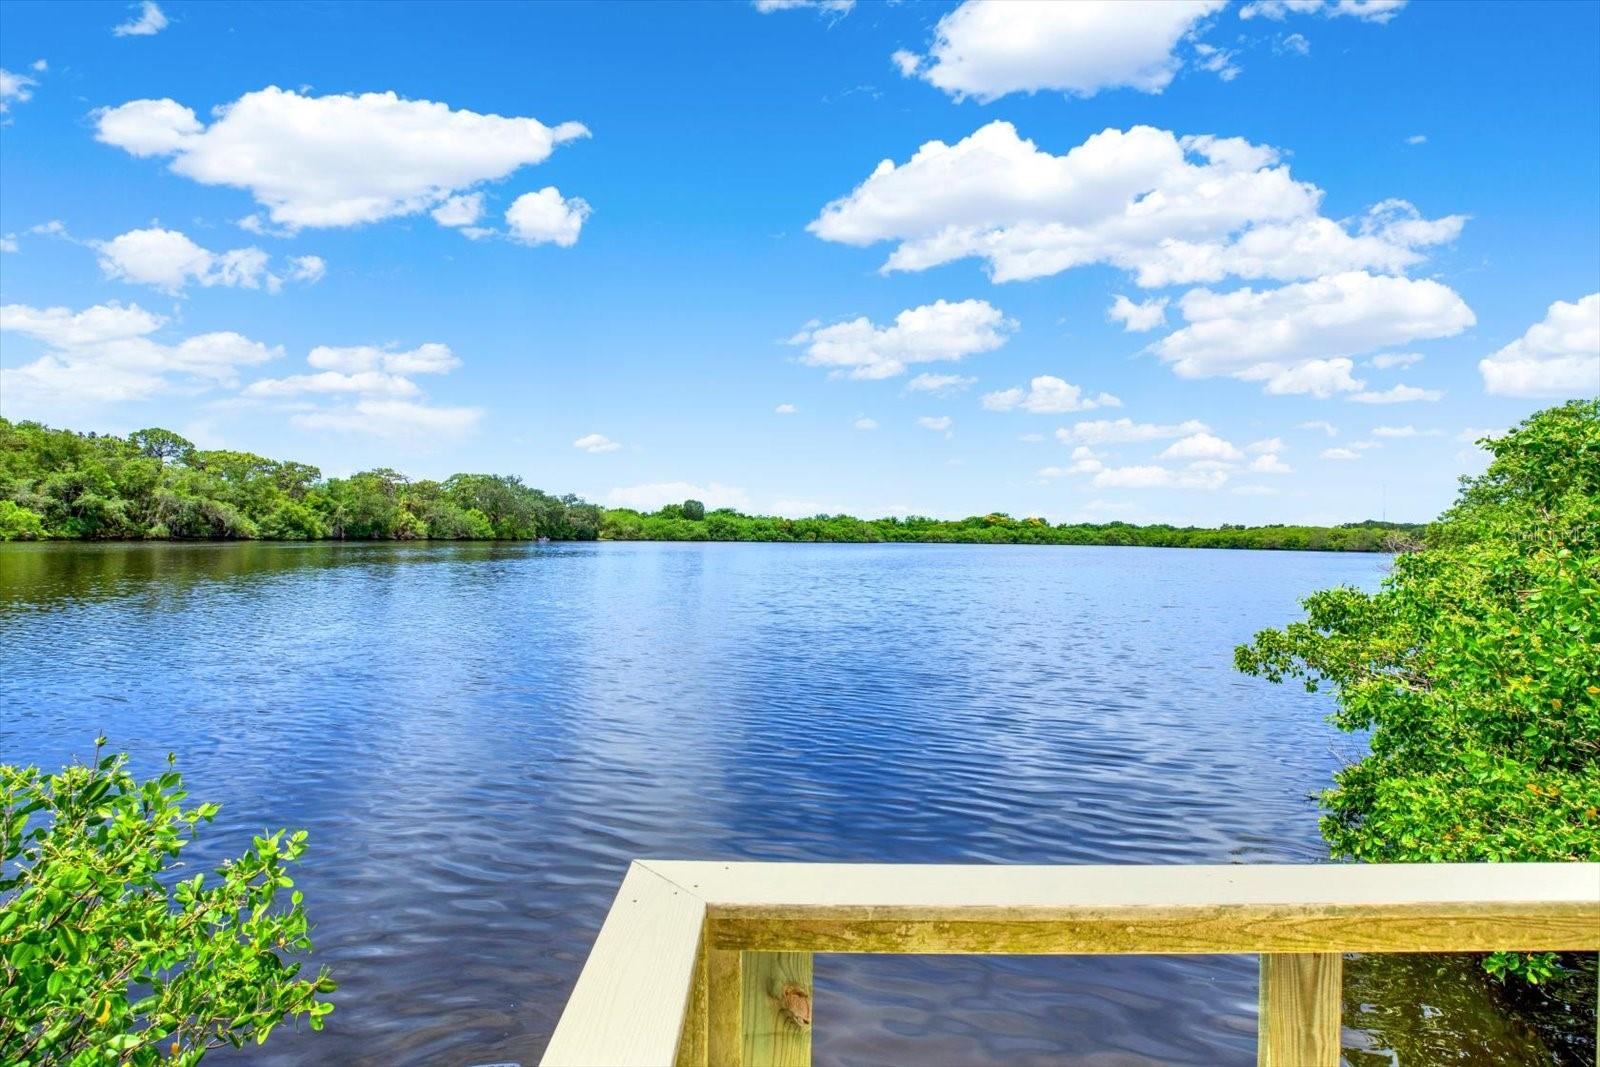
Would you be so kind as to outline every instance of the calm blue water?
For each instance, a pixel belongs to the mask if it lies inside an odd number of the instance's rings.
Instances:
[[[1385,556],[1092,548],[776,545],[234,545],[0,546],[0,757],[51,766],[87,752],[100,731],[149,770],[175,751],[193,796],[221,801],[222,813],[192,865],[236,851],[262,827],[309,827],[313,847],[298,878],[312,910],[319,960],[333,966],[342,989],[324,1035],[278,1033],[251,1063],[460,1064],[537,1061],[630,857],[1045,863],[1305,862],[1323,859],[1311,796],[1357,743],[1325,726],[1326,699],[1236,675],[1230,652],[1257,629],[1294,618],[1300,596],[1335,583],[1374,587],[1388,563]],[[1253,1063],[1257,969],[1253,958],[927,959],[819,957],[817,972],[818,1063]]]

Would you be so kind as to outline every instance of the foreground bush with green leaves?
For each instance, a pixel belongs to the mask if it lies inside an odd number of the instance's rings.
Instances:
[[[258,836],[249,850],[210,873],[179,878],[180,853],[219,809],[213,803],[184,808],[186,794],[175,770],[141,783],[126,770],[123,756],[102,755],[100,738],[93,763],[46,775],[35,768],[0,766],[0,1062],[7,1065],[194,1064],[211,1048],[263,1042],[280,1022],[302,1018],[318,1031],[333,1005],[318,997],[336,988],[326,972],[304,979],[296,956],[312,949],[302,901],[286,870],[305,850],[305,831]]]
[[[1464,481],[1457,503],[1426,531],[1422,550],[1400,556],[1376,595],[1339,587],[1305,599],[1306,620],[1261,633],[1235,653],[1239,669],[1275,681],[1298,677],[1311,691],[1330,685],[1338,702],[1332,720],[1341,730],[1370,732],[1370,753],[1337,773],[1334,787],[1323,794],[1323,833],[1336,857],[1386,862],[1600,861],[1600,401],[1576,401],[1537,413],[1505,436],[1485,442],[1495,457],[1486,474]],[[1536,981],[1552,974],[1552,957],[1498,954],[1487,961],[1492,974],[1517,973]]]

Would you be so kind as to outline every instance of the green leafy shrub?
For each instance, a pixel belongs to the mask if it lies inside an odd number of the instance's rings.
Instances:
[[[21,540],[41,540],[47,537],[42,516],[10,500],[0,499],[0,541]]]
[[[321,515],[304,503],[291,499],[283,499],[260,525],[261,536],[268,539],[287,540],[313,540],[327,536],[327,526]]]
[[[210,873],[177,880],[180,852],[219,810],[213,803],[184,808],[185,792],[175,770],[141,783],[125,769],[123,756],[102,756],[100,738],[92,765],[75,764],[49,776],[32,767],[0,766],[0,1043],[0,1062],[8,1065],[195,1064],[211,1048],[263,1042],[282,1020],[304,1018],[317,1031],[334,1005],[318,997],[336,988],[324,969],[314,978],[300,978],[301,963],[292,958],[311,949],[302,899],[286,870],[305,850],[306,832],[259,835],[249,850]]]
[[[1330,685],[1338,701],[1332,720],[1341,730],[1369,732],[1369,755],[1339,771],[1323,799],[1322,831],[1335,856],[1386,862],[1600,861],[1600,401],[1573,402],[1535,414],[1506,436],[1485,442],[1495,458],[1485,474],[1465,481],[1457,503],[1426,531],[1422,550],[1400,556],[1376,595],[1339,587],[1305,599],[1306,620],[1261,633],[1235,653],[1238,668],[1276,682],[1297,677],[1311,690]],[[1491,974],[1517,973],[1535,982],[1553,974],[1549,955],[1499,954],[1490,961]]]

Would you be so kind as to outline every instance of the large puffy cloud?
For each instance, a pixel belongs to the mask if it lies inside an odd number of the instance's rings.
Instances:
[[[348,226],[431,210],[476,184],[505,177],[521,167],[544,161],[558,144],[589,134],[583,125],[571,121],[551,128],[532,118],[480,114],[436,102],[402,99],[393,92],[315,97],[273,87],[246,94],[219,109],[208,126],[190,109],[170,99],[140,99],[97,112],[97,138],[139,156],[171,156],[171,170],[201,183],[247,189],[279,225],[292,228]]]
[[[1093,264],[1109,264],[1132,272],[1143,287],[1216,282],[1230,276],[1290,280],[1355,270],[1398,273],[1424,259],[1423,249],[1455,238],[1465,221],[1460,215],[1425,220],[1409,202],[1388,199],[1348,225],[1320,216],[1321,189],[1293,177],[1275,149],[1234,138],[1179,135],[1147,126],[1101,131],[1059,157],[1021,138],[1010,123],[996,121],[952,145],[930,140],[902,165],[886,159],[854,191],[828,204],[807,229],[823,239],[858,246],[896,242],[882,269],[919,271],[967,257],[984,259],[995,282],[1035,278]]]
[[[174,295],[192,283],[207,287],[224,286],[280,292],[285,277],[269,269],[270,256],[254,246],[217,253],[204,248],[181,232],[157,227],[130,231],[106,241],[91,242],[99,255],[99,264],[106,277],[151,286]],[[325,274],[326,264],[317,256],[302,256],[291,260],[288,275],[293,280],[315,282]]]
[[[918,76],[957,98],[970,96],[987,102],[1013,92],[1056,91],[1087,98],[1104,89],[1125,87],[1159,94],[1171,81],[1181,63],[1175,47],[1204,18],[1222,7],[1224,0],[1158,0],[1132,3],[1107,0],[1075,0],[1069,3],[1046,3],[1033,0],[969,0],[942,17],[934,30],[934,44],[925,57],[901,51],[893,59],[904,75]]]
[[[0,331],[25,336],[44,344],[45,352],[33,361],[0,370],[0,393],[7,404],[33,411],[56,411],[99,404],[140,400],[163,392],[194,391],[235,385],[241,368],[263,363],[281,354],[281,350],[228,331],[205,333],[170,342],[154,339],[168,319],[137,306],[113,302],[76,311],[64,307],[40,308],[17,304],[0,307]]]
[[[1121,407],[1120,398],[1104,392],[1092,397],[1084,395],[1081,387],[1054,376],[1043,375],[1032,378],[1027,390],[1019,387],[989,393],[982,398],[982,406],[989,411],[1005,411],[1017,408],[1036,414],[1059,414],[1090,410],[1100,407]]]
[[[1530,327],[1522,336],[1479,362],[1487,393],[1523,397],[1562,397],[1600,392],[1600,292],[1574,302],[1556,301],[1550,305],[1544,319]]]
[[[1200,378],[1226,375],[1245,380],[1265,380],[1268,392],[1324,395],[1361,388],[1363,383],[1351,377],[1352,362],[1346,357],[1382,346],[1456,334],[1475,323],[1474,314],[1454,291],[1436,281],[1351,272],[1265,290],[1245,288],[1223,294],[1200,288],[1185,294],[1178,303],[1187,325],[1155,343],[1151,349],[1183,378]]]
[[[957,302],[940,301],[899,312],[892,325],[878,326],[864,316],[825,326],[813,323],[789,340],[791,344],[806,346],[801,362],[830,369],[833,373],[859,379],[881,379],[902,375],[909,365],[945,361],[955,361],[1002,346],[1017,324],[984,300],[970,299]]]

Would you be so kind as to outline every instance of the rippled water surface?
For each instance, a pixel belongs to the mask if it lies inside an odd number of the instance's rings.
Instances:
[[[1336,583],[1374,587],[1388,562],[1384,556],[1101,548],[795,545],[232,545],[0,545],[0,757],[58,766],[103,732],[148,771],[176,751],[192,794],[224,805],[191,865],[222,857],[264,826],[309,827],[313,846],[301,870],[321,959],[342,985],[325,1034],[279,1033],[249,1063],[460,1064],[537,1061],[630,857],[1032,863],[1308,862],[1323,859],[1311,796],[1356,744],[1323,724],[1324,698],[1236,675],[1230,650],[1257,629],[1293,618],[1299,596]],[[935,959],[818,957],[817,1063],[1253,1064],[1257,969],[1253,958]],[[1441,966],[1474,989],[1469,967],[1441,960],[1420,971],[1354,961],[1346,1043],[1353,1063],[1383,1063],[1423,1030],[1485,1032],[1494,1057],[1449,1062],[1577,1063],[1491,994],[1426,1005]]]

